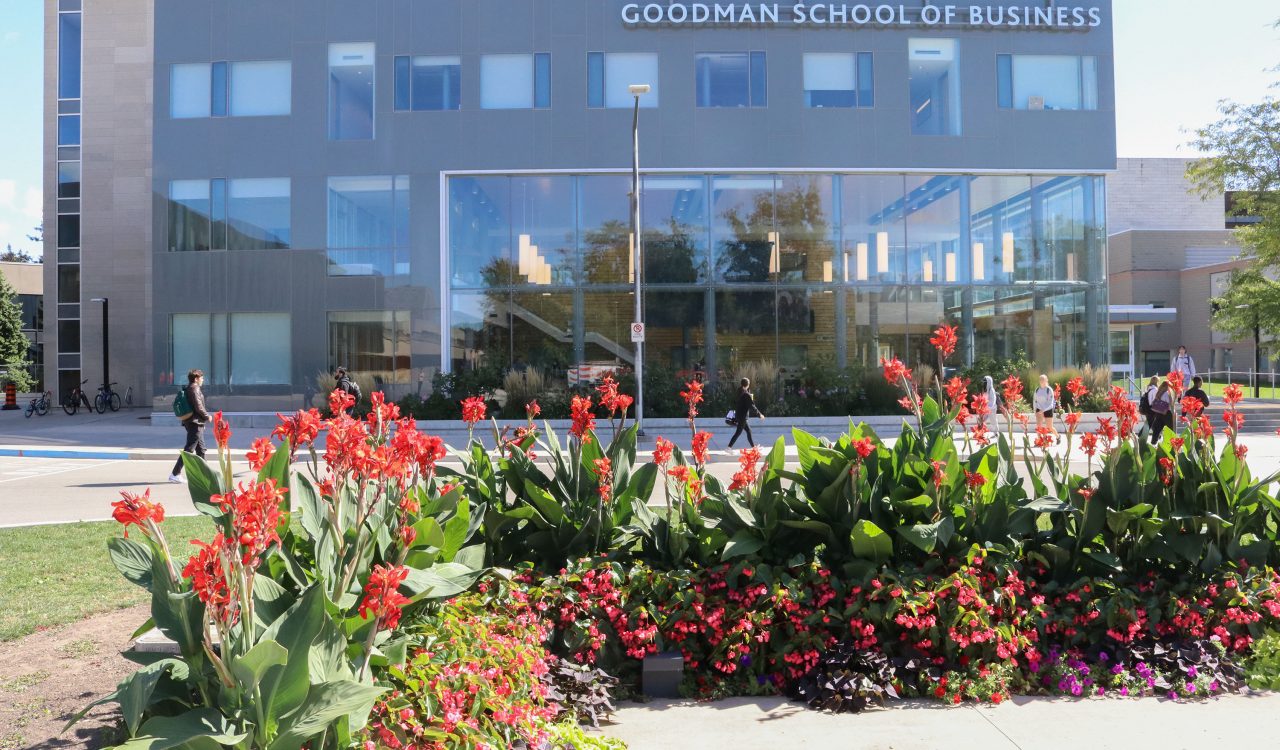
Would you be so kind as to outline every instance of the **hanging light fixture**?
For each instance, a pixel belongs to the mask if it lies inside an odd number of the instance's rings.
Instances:
[[[930,258],[923,261],[923,282],[928,283],[933,282],[933,262]]]
[[[985,280],[985,272],[984,243],[980,242],[974,242],[972,254],[973,258],[973,278],[976,282]]]
[[[856,272],[856,277],[858,281],[868,281],[868,243],[864,242],[858,242],[856,248],[856,259],[857,263]]]
[[[767,240],[770,246],[769,264],[768,273],[777,275],[780,271],[780,258],[779,237],[777,231],[771,231],[767,233]]]
[[[1002,237],[1002,264],[1004,273],[1011,275],[1014,273],[1015,258],[1014,257],[1014,236],[1012,232],[1003,232]]]
[[[945,282],[956,282],[956,253],[952,252],[947,252],[944,258],[944,266]]]
[[[886,273],[888,270],[888,242],[889,238],[887,232],[882,231],[876,233],[877,257],[877,273]]]
[[[533,264],[532,260],[533,256],[530,252],[531,242],[531,237],[527,234],[520,234],[518,238],[518,273],[523,276],[530,277],[533,271]]]

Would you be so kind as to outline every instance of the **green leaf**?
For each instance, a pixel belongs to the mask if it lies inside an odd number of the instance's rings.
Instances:
[[[154,552],[149,544],[145,544],[123,537],[117,537],[108,541],[108,550],[113,563],[122,576],[131,582],[148,590],[151,590]]]
[[[209,708],[199,708],[177,716],[159,716],[151,718],[141,726],[138,736],[119,746],[115,750],[166,750],[186,745],[201,750],[214,747],[234,745],[243,741],[249,734],[237,730],[218,712]]]
[[[538,486],[526,478],[524,485],[524,493],[530,502],[552,526],[558,526],[563,523],[565,516],[561,505],[544,489]]]
[[[468,590],[483,573],[483,569],[470,569],[455,563],[442,563],[427,569],[409,568],[409,575],[402,586],[412,592],[411,600],[415,602],[424,599],[438,599],[451,597]]]
[[[945,548],[954,534],[954,521],[949,515],[936,523],[897,527],[896,531],[901,537],[926,553],[931,553],[940,548]]]
[[[464,498],[459,501],[455,515],[445,522],[443,542],[440,546],[442,551],[442,559],[447,562],[453,560],[456,555],[469,538],[473,530],[471,523],[470,508],[470,502]]]
[[[265,674],[271,667],[285,665],[290,653],[274,640],[264,639],[240,656],[232,658],[229,669],[246,695],[252,695]]]
[[[374,702],[386,689],[344,680],[326,682],[312,687],[302,707],[281,725],[280,732],[268,746],[266,750],[299,750],[304,742],[327,728],[335,721],[349,714],[366,712],[372,708]]]
[[[151,696],[159,680],[166,671],[173,670],[175,680],[186,681],[188,674],[188,667],[183,661],[170,658],[165,658],[142,667],[122,680],[115,691],[88,705],[72,717],[63,728],[63,734],[95,707],[114,702],[119,704],[127,734],[130,738],[136,735],[143,714],[149,705]]]
[[[851,534],[852,549],[855,555],[860,558],[881,561],[889,559],[893,553],[892,539],[878,526],[870,521],[863,519],[854,524]]]
[[[763,548],[764,540],[747,529],[737,531],[725,546],[721,557],[723,561],[734,557],[751,555]]]
[[[211,502],[212,496],[223,493],[219,478],[205,460],[194,454],[182,452],[181,456],[187,476],[187,483],[191,500],[194,507],[202,513],[216,519],[222,520],[226,514],[221,508]]]
[[[330,619],[325,610],[326,597],[320,583],[316,583],[303,592],[296,603],[264,631],[263,639],[274,641],[285,650],[289,657],[286,663],[270,667],[262,677],[259,694],[268,724],[268,731],[272,731],[279,719],[297,708],[305,698],[310,680],[309,655],[310,646]]]
[[[306,533],[314,542],[318,542],[323,534],[326,514],[326,506],[310,479],[303,474],[299,474],[293,484],[292,491],[296,496],[297,504],[302,513],[301,518],[301,526]]]

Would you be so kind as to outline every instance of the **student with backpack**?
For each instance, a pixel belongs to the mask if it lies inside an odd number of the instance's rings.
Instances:
[[[1151,402],[1158,390],[1159,380],[1157,376],[1151,376],[1147,387],[1142,394],[1138,406],[1139,413],[1145,420],[1149,432],[1153,431],[1154,414],[1151,409]]]
[[[1174,395],[1167,380],[1161,381],[1155,394],[1149,398],[1150,408],[1152,413],[1150,438],[1152,445],[1159,442],[1165,427],[1174,428],[1174,422],[1173,405]]]
[[[192,453],[203,459],[206,453],[203,437],[203,431],[210,418],[206,408],[202,390],[204,374],[200,369],[191,369],[188,374],[188,385],[180,390],[175,398],[173,410],[186,431],[186,441],[182,452]],[[184,483],[182,473],[184,466],[183,457],[179,456],[168,479],[171,483]]]

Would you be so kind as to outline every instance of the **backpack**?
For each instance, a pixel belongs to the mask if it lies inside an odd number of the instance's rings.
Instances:
[[[736,414],[735,410],[729,410],[725,417],[725,424],[729,426],[736,426],[737,422]]]
[[[1140,414],[1145,416],[1151,414],[1151,406],[1148,393],[1144,392],[1140,399],[1138,409]]]
[[[173,404],[173,414],[181,421],[186,421],[193,413],[193,409],[188,398],[187,389],[184,387],[179,389]]]
[[[342,387],[345,392],[353,397],[357,404],[362,400],[362,392],[357,382],[353,379],[345,378]]]

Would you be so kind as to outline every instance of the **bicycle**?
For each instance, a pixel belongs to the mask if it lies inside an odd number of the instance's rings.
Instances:
[[[47,391],[32,399],[25,409],[25,415],[28,419],[34,414],[44,416],[48,414],[52,400],[52,395],[51,391]]]
[[[118,411],[121,407],[121,397],[110,388],[117,383],[112,383],[100,385],[94,403],[95,410],[100,414],[104,413],[108,407],[114,412]]]
[[[92,413],[93,407],[83,390],[82,386],[88,382],[87,378],[81,382],[78,386],[74,387],[67,397],[62,403],[62,407],[65,413],[69,415],[76,415],[81,403],[88,412]]]

